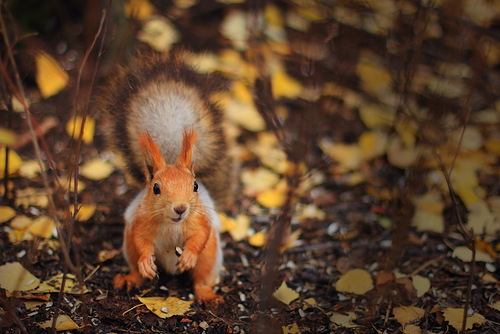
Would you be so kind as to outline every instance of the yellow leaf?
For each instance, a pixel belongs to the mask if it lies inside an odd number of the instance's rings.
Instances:
[[[293,301],[299,297],[299,294],[295,291],[288,287],[286,283],[283,281],[281,285],[273,294],[274,297],[282,302],[287,305],[288,305]]]
[[[206,53],[194,54],[196,53],[189,54],[186,58],[186,63],[191,66],[193,70],[199,73],[211,73],[215,71],[219,65],[219,60],[218,56],[213,53],[207,52]]]
[[[166,52],[170,49],[173,44],[179,41],[179,35],[177,31],[173,25],[166,18],[162,17],[154,17],[146,22],[143,26],[142,30],[138,34],[137,38],[141,41],[148,44],[153,49],[159,52]]]
[[[390,164],[396,167],[401,168],[406,168],[413,164],[417,159],[420,153],[418,148],[414,147],[408,147],[403,144],[400,138],[397,136],[389,140],[387,152],[387,157]]]
[[[404,326],[403,331],[404,334],[421,334],[422,332],[421,328],[416,325],[410,324],[408,324]]]
[[[253,104],[254,99],[253,101],[252,93],[250,89],[243,81],[244,80],[235,80],[232,85],[232,89],[231,90],[235,98],[245,103],[249,104]]]
[[[35,206],[43,208],[47,207],[49,200],[48,196],[43,189],[26,188],[18,190],[16,200],[16,206],[25,206],[23,207]]]
[[[406,325],[407,324],[423,317],[425,313],[425,310],[421,308],[410,306],[400,306],[402,307],[397,307],[393,308],[393,312],[394,316],[398,322],[402,325]]]
[[[19,170],[19,175],[20,175],[25,178],[32,179],[42,172],[40,165],[37,160],[30,160],[23,162]]]
[[[298,246],[299,242],[299,238],[302,233],[302,231],[301,229],[297,229],[289,235],[285,243],[280,249],[281,253],[282,252],[288,249]]]
[[[293,98],[297,97],[301,94],[302,90],[302,86],[299,81],[295,79],[288,75],[282,67],[278,67],[274,72],[271,79],[273,98],[277,99],[281,97],[289,98]]]
[[[31,290],[37,287],[40,283],[39,279],[37,278],[24,268],[21,264],[17,262],[7,263],[1,266],[0,267],[0,287],[6,290],[11,293],[15,291],[26,291]]]
[[[10,227],[14,229],[21,230],[27,229],[30,225],[32,225],[34,220],[31,218],[24,215],[18,215],[20,216],[16,216],[10,223]]]
[[[53,277],[41,283],[33,292],[36,293],[59,293],[61,289],[64,275],[63,273],[59,273]],[[82,295],[91,291],[84,285],[79,284],[75,275],[73,274],[67,274],[65,284],[64,292],[69,294]]]
[[[77,221],[86,221],[90,219],[94,214],[97,207],[96,204],[81,204],[79,207],[78,212],[76,218]],[[69,208],[69,209],[72,214],[74,213],[74,207],[72,204]]]
[[[0,223],[3,223],[8,221],[16,216],[16,211],[12,208],[8,206],[0,206]]]
[[[155,9],[148,0],[130,0],[124,3],[124,7],[125,15],[130,18],[143,19],[150,17],[154,13]]]
[[[416,291],[417,297],[421,297],[430,289],[431,285],[431,283],[429,279],[425,277],[423,277],[419,275],[416,275],[412,277],[412,282],[414,287]]]
[[[15,174],[20,168],[22,164],[22,160],[18,154],[13,150],[9,148],[8,159],[8,166],[7,170],[9,175],[11,176]],[[6,162],[7,150],[5,146],[4,147],[0,147],[0,178],[4,179],[5,175],[5,171],[6,167],[5,162]]]
[[[472,252],[468,247],[464,246],[459,246],[454,249],[454,250],[452,254],[452,257],[458,258],[463,261],[466,262],[471,262],[472,260]],[[480,262],[484,262],[493,263],[494,261],[490,254],[487,253],[480,250],[476,250],[475,259],[476,261]]]
[[[308,298],[304,300],[304,304],[302,308],[304,310],[306,310],[312,307],[318,306],[317,305],[317,301],[313,298]]]
[[[254,132],[259,132],[264,130],[266,126],[264,121],[262,117],[255,107],[254,103],[245,103],[239,100],[234,99],[230,99],[225,103],[223,105],[224,110],[227,117],[230,121],[242,127],[247,130]]]
[[[56,331],[66,331],[75,330],[80,328],[69,316],[65,315],[60,315],[57,317],[56,324]],[[50,319],[40,324],[40,328],[47,329],[51,328],[54,319]]]
[[[40,52],[35,56],[36,68],[36,82],[43,98],[47,98],[56,94],[66,87],[69,80],[68,74],[65,71],[59,64],[59,63],[48,54],[44,52]]]
[[[226,14],[220,28],[221,34],[232,42],[233,45],[236,50],[244,50],[248,47],[247,42],[249,35],[249,31],[247,27],[247,17],[244,11],[238,10],[233,10]]]
[[[276,185],[279,181],[279,176],[273,172],[265,168],[260,167],[256,169],[251,169],[247,168],[242,170],[241,176],[241,180],[243,184],[243,189],[244,193],[250,196],[254,196],[259,193],[270,189]]]
[[[462,330],[464,309],[462,308],[448,308],[443,311],[444,318],[447,322],[458,331]],[[475,325],[482,325],[486,320],[481,314],[475,313],[466,318],[466,324],[465,329],[471,329]]]
[[[337,163],[343,167],[347,169],[355,169],[359,168],[361,163],[363,160],[363,153],[359,145],[351,144],[336,143],[325,140],[321,140],[320,145],[321,149],[328,155]]]
[[[340,327],[351,328],[359,327],[360,326],[354,323],[354,322],[357,318],[356,314],[353,312],[348,312],[345,314],[340,313],[336,312],[332,312],[332,314],[330,317],[330,321]]]
[[[359,269],[353,269],[347,272],[337,281],[335,285],[335,289],[340,292],[344,292],[357,294],[361,295],[372,289],[373,289],[373,284],[372,279],[370,275],[366,270],[357,268]]]
[[[367,131],[362,134],[359,139],[359,146],[361,150],[362,155],[364,159],[369,160],[382,155],[385,153],[387,146],[388,138],[386,132],[376,131]]]
[[[255,247],[261,247],[265,245],[267,240],[266,239],[266,233],[265,233],[261,231],[259,232],[258,232],[248,238],[249,244]]]
[[[435,191],[430,191],[425,194],[417,197],[413,201],[416,208],[412,221],[419,231],[431,231],[439,233],[444,232],[444,215],[443,217],[444,203],[441,194]]]
[[[97,158],[87,162],[81,166],[80,170],[80,174],[85,177],[92,180],[96,181],[101,180],[108,177],[112,173],[114,169],[113,165],[106,161]]]
[[[234,224],[232,228],[228,231],[234,241],[240,241],[244,239],[248,236],[248,232],[250,227],[251,220],[249,216],[243,215],[238,215],[234,221]]]
[[[390,126],[394,124],[395,116],[395,109],[373,104],[362,104],[359,108],[359,114],[361,119],[366,126],[371,129],[378,127],[385,127]]]
[[[480,234],[484,233],[488,235],[494,235],[498,232],[499,228],[498,224],[493,213],[488,206],[484,200],[480,200],[473,204],[469,205],[469,211],[467,219],[467,225],[468,229],[472,229],[475,234]]]
[[[167,318],[171,317],[175,315],[184,315],[190,308],[192,301],[186,301],[173,297],[164,298],[162,297],[137,297],[139,301],[145,305],[148,309],[156,315],[161,318]]]
[[[56,226],[55,225],[55,221],[53,218],[46,216],[42,216],[35,219],[35,221],[28,228],[28,232],[29,232],[33,235],[41,237],[46,239],[51,237],[54,232]]]
[[[78,140],[80,137],[80,133],[83,120],[83,117],[79,116],[75,116],[70,119],[66,125],[66,131],[73,139]],[[92,144],[95,130],[95,122],[93,118],[88,115],[85,120],[85,123],[83,127],[83,134],[82,138],[83,142],[87,144]]]
[[[0,127],[0,145],[3,145],[10,146],[16,143],[17,139],[16,133],[11,130],[3,127]]]
[[[261,192],[256,197],[257,202],[263,206],[267,208],[274,208],[283,206],[286,200],[286,191],[279,187],[277,187],[272,189]]]
[[[297,334],[301,333],[300,329],[296,322],[295,321],[292,325],[286,326],[282,326],[282,328],[283,334]]]
[[[366,61],[360,61],[357,66],[357,73],[360,78],[361,82],[361,86],[363,90],[369,93],[376,95],[381,95],[386,93],[391,90],[391,76],[389,72],[386,68],[379,66],[372,62]]]
[[[496,156],[500,156],[500,139],[497,139],[493,138],[485,141],[485,147],[487,151],[496,155]]]

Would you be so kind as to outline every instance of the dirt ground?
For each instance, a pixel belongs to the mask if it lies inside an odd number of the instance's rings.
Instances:
[[[0,333],[45,333],[38,325],[56,314],[68,314],[80,327],[75,333],[409,333],[392,314],[393,307],[410,305],[422,308],[426,312],[414,322],[420,329],[419,333],[456,333],[456,329],[443,319],[442,310],[450,307],[463,308],[466,302],[473,311],[485,317],[485,323],[470,329],[466,333],[500,333],[500,312],[490,306],[500,299],[498,291],[498,256],[490,263],[477,261],[474,265],[451,256],[450,246],[463,245],[455,210],[465,216],[468,210],[461,201],[455,206],[448,197],[443,212],[446,228],[442,233],[417,231],[415,227],[382,227],[381,216],[397,223],[410,220],[414,209],[409,198],[424,191],[423,179],[428,170],[415,164],[413,169],[396,167],[382,155],[362,165],[363,181],[355,184],[344,183],[336,161],[323,152],[319,144],[321,137],[352,144],[368,129],[355,109],[341,98],[329,96],[312,99],[300,96],[281,99],[278,104],[287,107],[289,117],[279,125],[291,144],[301,145],[308,176],[322,174],[322,180],[298,196],[297,202],[303,205],[314,204],[324,212],[324,217],[292,218],[291,231],[301,230],[297,243],[282,253],[274,282],[263,282],[263,273],[269,254],[266,247],[252,246],[247,239],[236,242],[228,231],[222,234],[225,270],[217,291],[226,301],[218,305],[193,304],[184,315],[161,319],[139,303],[135,296],[173,296],[185,300],[194,300],[189,275],[172,277],[163,273],[156,279],[131,292],[113,290],[113,276],[128,269],[119,251],[122,241],[124,210],[139,189],[129,184],[119,168],[103,180],[95,181],[83,178],[85,186],[78,198],[80,203],[97,203],[96,213],[87,221],[75,223],[70,252],[89,291],[85,294],[64,294],[57,309],[59,294],[51,293],[43,306],[33,311],[26,308],[24,301],[35,297],[26,294],[7,298],[4,290],[0,289],[1,312]],[[74,148],[65,128],[75,104],[77,71],[88,45],[95,35],[102,4],[97,1],[87,3],[49,1],[40,7],[40,17],[23,14],[20,8],[13,8],[15,19],[9,22],[20,34],[37,29],[39,35],[28,37],[15,46],[15,54],[22,80],[32,101],[31,110],[38,124],[52,115],[58,122],[43,137],[55,168],[48,173],[67,173]],[[372,102],[375,98],[365,91],[356,74],[356,68],[364,48],[383,55],[394,71],[400,73],[414,61],[431,66],[439,59],[453,59],[461,63],[474,64],[475,59],[466,42],[460,54],[452,46],[457,40],[448,36],[458,31],[470,38],[486,35],[497,43],[500,38],[498,20],[488,28],[470,27],[467,22],[459,27],[450,18],[442,38],[422,41],[412,55],[394,56],[386,52],[388,37],[404,41],[416,28],[402,18],[388,36],[380,36],[338,21],[327,13],[326,19],[314,22],[304,32],[286,26],[287,42],[293,51],[282,56],[287,72],[304,86],[317,87],[332,81]],[[151,1],[159,13],[171,19],[181,36],[173,48],[216,53],[235,46],[219,32],[220,22],[234,10],[251,13],[265,7],[266,1],[227,5],[212,1],[203,1],[186,10],[175,9],[174,2]],[[42,281],[64,271],[64,257],[44,239],[12,242],[8,226],[2,223],[0,231],[0,264],[19,262]],[[364,294],[341,293],[335,289],[335,282],[352,268],[364,268],[377,280],[381,271],[394,269],[406,275],[415,272],[431,281],[430,291],[418,297],[407,281],[376,282],[375,287]],[[70,85],[59,94],[46,99],[40,98],[36,85],[33,52],[40,49],[47,50],[67,69],[71,78]],[[94,88],[103,83],[116,59],[133,47],[134,25],[112,15],[107,33],[106,53],[100,58]],[[269,230],[284,213],[279,208],[269,209],[258,205],[255,198],[245,193],[243,184],[226,214],[231,217],[243,214],[250,216],[254,232]],[[482,72],[470,105],[473,111],[484,109],[498,100],[499,68],[498,63]],[[90,114],[97,122],[93,144],[81,146],[81,163],[109,153],[100,122],[101,116],[90,104]],[[488,197],[499,196],[499,160],[497,155],[489,173],[479,173],[479,183]],[[284,281],[300,298],[287,304],[262,294],[263,283],[277,287]],[[463,100],[419,96],[421,105],[439,105],[439,110],[465,115]],[[21,134],[29,132],[24,114],[1,111],[1,125]],[[44,189],[41,177],[30,179],[13,176],[14,195],[27,188]],[[356,327],[348,328],[331,320],[332,312],[343,313],[354,312]],[[257,133],[240,127],[236,140],[242,148],[259,137]],[[298,11],[298,2],[279,1],[274,3],[283,13]],[[47,209],[16,205],[16,213],[34,216]],[[25,161],[35,156],[32,144],[26,144],[17,151]],[[242,168],[257,168],[262,164],[256,156],[242,160]],[[66,208],[73,198],[66,194],[55,204]],[[495,238],[489,239],[490,249],[498,251],[498,230]],[[369,11],[364,6],[350,4],[360,15]],[[308,58],[307,53],[326,53],[321,59]],[[253,42],[256,50],[265,36],[256,36]],[[491,274],[497,282],[484,282],[484,274]],[[4,199],[4,204],[13,206],[13,197]],[[294,135],[303,136],[303,140],[293,141]],[[238,51],[251,58],[250,51]],[[91,53],[91,67],[96,59]],[[82,82],[90,80],[87,72]],[[438,117],[428,123],[443,121]],[[420,181],[409,182],[420,175]],[[442,9],[443,18],[449,13]]]

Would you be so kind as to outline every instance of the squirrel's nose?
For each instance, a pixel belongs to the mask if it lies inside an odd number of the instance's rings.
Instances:
[[[174,211],[179,215],[182,215],[187,209],[188,208],[184,205],[181,205],[174,207]]]

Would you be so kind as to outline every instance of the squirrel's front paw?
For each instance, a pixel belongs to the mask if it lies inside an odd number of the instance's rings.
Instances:
[[[197,259],[197,255],[196,255],[192,252],[188,250],[184,250],[180,258],[179,259],[178,266],[179,272],[183,272],[192,269],[196,265]]]
[[[138,263],[138,268],[140,273],[144,278],[153,279],[156,275],[157,267],[154,262],[154,258],[153,254],[148,256],[143,256],[139,258]]]

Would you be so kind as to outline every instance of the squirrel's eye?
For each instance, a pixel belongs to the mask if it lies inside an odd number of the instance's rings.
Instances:
[[[159,184],[157,183],[155,183],[153,187],[153,191],[155,195],[159,195],[161,193]]]
[[[195,180],[194,185],[194,192],[197,192],[198,190],[198,184]]]

